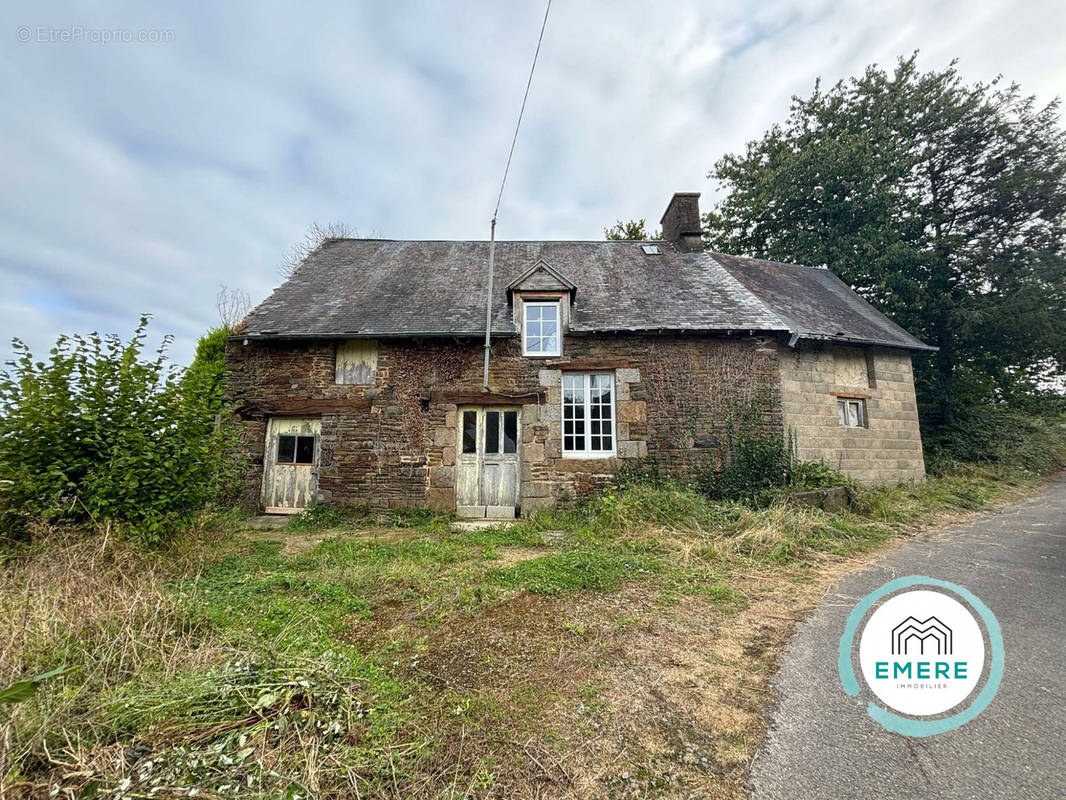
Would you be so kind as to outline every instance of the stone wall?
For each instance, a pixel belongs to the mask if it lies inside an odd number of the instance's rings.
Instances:
[[[879,348],[854,348],[829,345],[820,346],[801,343],[796,350],[780,345],[781,397],[784,424],[794,437],[798,457],[805,460],[821,460],[865,482],[881,484],[923,479],[924,463],[909,352]],[[866,402],[867,427],[851,428],[840,424],[837,406],[839,397],[861,398]]]
[[[518,339],[499,340],[494,344],[490,380],[493,393],[517,397],[496,402],[522,406],[522,509],[568,504],[599,489],[620,465],[648,457],[677,475],[692,467],[717,465],[720,458],[719,442],[729,413],[744,406],[757,408],[766,431],[781,432],[782,420],[778,395],[778,349],[773,339],[696,336],[566,336],[563,357],[546,359],[522,358]],[[335,380],[335,341],[243,343],[237,339],[228,345],[228,399],[244,408],[249,467],[242,497],[249,508],[258,505],[267,414],[320,412],[322,416],[321,451],[318,470],[319,502],[368,505],[373,508],[427,505],[453,509],[458,407],[481,395],[481,343],[387,340],[380,341],[374,386],[336,385]],[[616,386],[616,459],[563,458],[561,451],[561,376],[565,370],[613,372]]]

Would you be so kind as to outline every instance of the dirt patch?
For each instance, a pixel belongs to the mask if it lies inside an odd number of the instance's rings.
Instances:
[[[456,727],[454,719],[441,719],[447,753],[459,756],[458,740],[464,741],[468,770],[485,757],[497,765],[491,797],[594,798],[743,798],[747,770],[765,733],[765,712],[773,700],[771,680],[795,622],[811,609],[839,576],[877,556],[872,554],[826,562],[811,570],[782,569],[729,579],[742,596],[729,603],[704,594],[666,602],[655,585],[636,585],[608,595],[581,594],[555,598],[522,593],[429,633],[413,673],[439,691],[477,697],[483,709],[479,718]]]
[[[521,562],[545,555],[549,551],[539,548],[513,547],[497,548],[498,557],[495,563],[498,567],[504,568],[512,566]]]
[[[747,771],[766,730],[765,712],[774,699],[771,681],[795,623],[811,610],[841,575],[872,560],[877,554],[825,562],[813,571],[780,570],[761,575],[734,575],[729,584],[744,594],[748,605],[736,612],[700,596],[688,597],[636,627],[623,642],[618,657],[605,664],[599,675],[606,703],[599,719],[597,747],[579,750],[580,762],[571,767],[584,778],[578,796],[685,798],[695,796],[736,800],[744,797]]]

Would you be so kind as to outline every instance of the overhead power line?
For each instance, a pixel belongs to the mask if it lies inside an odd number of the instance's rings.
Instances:
[[[516,144],[517,139],[524,114],[545,30],[551,6],[551,0],[548,0],[527,82],[510,149],[506,163],[497,200],[493,214],[493,221],[497,217]]]
[[[501,202],[531,86],[551,6],[551,0],[548,0],[537,43],[508,156],[490,226],[490,236],[486,298],[486,313],[483,376],[483,389],[490,391],[489,378],[489,370],[491,345],[492,304],[494,276],[495,231],[498,213]]]

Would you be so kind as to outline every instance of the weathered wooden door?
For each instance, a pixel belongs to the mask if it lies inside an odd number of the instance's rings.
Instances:
[[[519,409],[514,407],[460,407],[458,411],[458,441],[456,461],[456,494],[457,514],[464,517],[513,518],[519,501],[520,473],[519,446]]]
[[[316,500],[317,490],[321,421],[317,418],[275,417],[269,419],[264,458],[262,503],[267,513],[298,513]]]

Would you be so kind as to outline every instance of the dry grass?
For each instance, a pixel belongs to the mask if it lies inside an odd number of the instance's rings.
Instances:
[[[0,587],[0,618],[11,620],[0,635],[0,685],[44,671],[60,660],[75,667],[64,679],[67,692],[41,692],[42,700],[28,708],[15,706],[0,738],[0,776],[29,756],[48,759],[51,768],[68,771],[93,770],[115,759],[115,747],[97,747],[97,742],[69,739],[62,758],[49,753],[45,735],[77,719],[92,716],[94,699],[103,688],[127,682],[149,665],[165,680],[220,660],[225,648],[188,623],[186,612],[167,587],[174,564],[114,542],[107,534],[90,538],[61,530],[49,534],[47,548],[8,561]],[[32,714],[32,724],[19,725],[19,736],[13,731],[20,715]]]
[[[763,737],[772,675],[793,626],[841,574],[928,526],[958,520],[1023,494],[1033,483],[971,478],[864,495],[861,514],[827,514],[807,509],[709,504],[682,490],[640,488],[575,514],[545,518],[507,529],[454,534],[438,526],[296,533],[284,531],[215,535],[202,531],[164,553],[144,553],[106,538],[51,535],[45,545],[7,561],[0,577],[0,614],[13,622],[0,633],[0,684],[65,663],[74,669],[0,723],[0,797],[46,796],[98,783],[101,795],[185,796],[194,785],[204,797],[280,797],[292,785],[319,798],[548,798],[743,797],[745,773]]]

